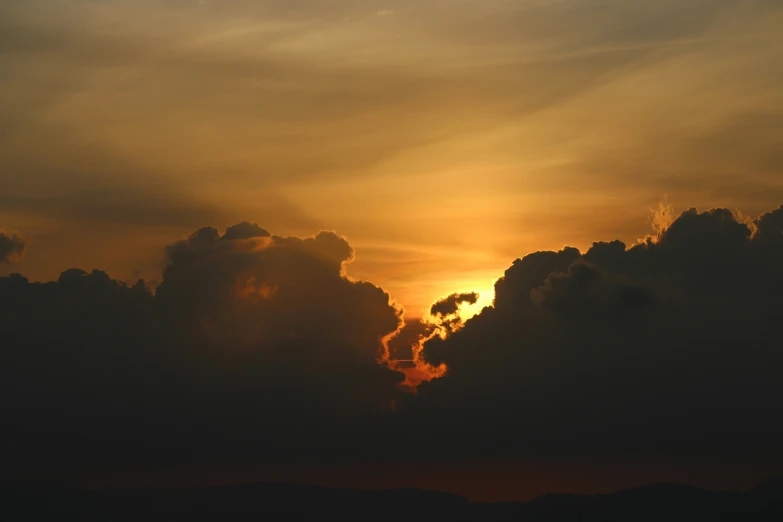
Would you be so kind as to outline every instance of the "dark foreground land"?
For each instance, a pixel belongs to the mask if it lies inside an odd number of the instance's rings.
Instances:
[[[693,487],[677,485],[656,485],[605,495],[547,495],[525,503],[471,503],[459,495],[410,489],[371,491],[274,484],[259,484],[183,490],[126,490],[92,491],[49,484],[4,485],[0,487],[0,520],[12,522],[37,521],[68,521],[219,522],[282,520],[410,521],[414,520],[475,521],[603,521],[624,522],[647,521],[688,522],[709,521],[766,522],[783,521],[783,479],[770,481],[744,493],[710,492]]]

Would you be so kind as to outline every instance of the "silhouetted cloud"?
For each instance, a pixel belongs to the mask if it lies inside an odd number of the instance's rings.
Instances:
[[[0,230],[0,263],[13,263],[22,257],[27,247],[27,242],[16,233],[11,233]]]
[[[405,324],[401,330],[392,338],[388,342],[389,357],[393,360],[400,360],[408,362],[413,362],[414,356],[414,349],[417,345],[419,340],[428,338],[433,334],[436,327],[434,324],[421,320],[406,320]]]
[[[750,221],[727,209],[690,210],[661,226],[654,235],[630,247],[618,241],[596,243],[584,254],[573,248],[531,254],[515,262],[496,283],[494,304],[466,322],[459,317],[460,304],[477,302],[476,293],[453,294],[432,305],[432,318],[402,326],[401,312],[380,287],[344,275],[355,253],[346,239],[330,231],[304,238],[274,236],[257,224],[244,222],[222,231],[207,226],[168,246],[162,282],[153,292],[142,280],[129,286],[100,271],[67,270],[54,282],[32,283],[19,274],[0,278],[0,414],[9,472],[59,472],[75,475],[86,471],[202,467],[259,466],[292,458],[387,459],[529,458],[533,459],[672,458],[712,455],[747,462],[783,462],[779,444],[783,421],[776,411],[783,398],[780,370],[783,366],[783,272],[781,208]]]
[[[323,454],[368,438],[370,423],[353,423],[352,417],[377,415],[388,408],[403,376],[377,363],[384,351],[383,339],[400,328],[402,311],[392,306],[387,293],[368,282],[353,282],[342,275],[343,264],[351,260],[354,252],[345,239],[329,231],[305,239],[271,236],[256,224],[242,223],[221,233],[208,226],[167,247],[168,264],[154,295],[142,281],[129,286],[100,271],[67,270],[54,282],[32,283],[19,274],[0,278],[1,380],[5,448],[13,448],[8,470],[86,470],[154,466],[157,459],[210,459],[219,454],[221,462],[281,458],[294,454]]]
[[[420,423],[423,436],[441,441],[441,451],[510,456],[570,455],[585,458],[622,455],[642,459],[657,453],[669,457],[700,454],[741,455],[758,462],[766,458],[779,462],[783,456],[773,441],[783,433],[783,421],[774,413],[783,396],[779,375],[783,364],[783,307],[780,300],[783,290],[783,239],[779,208],[751,222],[724,208],[700,212],[694,209],[684,212],[656,236],[630,247],[618,241],[595,243],[584,255],[574,248],[531,254],[513,263],[496,285],[495,303],[445,339],[435,337],[423,343],[423,361],[447,366],[446,376],[423,384],[407,412]]]
[[[222,238],[223,240],[244,239],[249,239],[257,237],[268,237],[272,235],[266,230],[260,227],[258,224],[246,222],[243,222],[228,228]]]
[[[474,292],[470,293],[452,294],[438,301],[431,306],[430,313],[434,316],[447,316],[456,314],[460,307],[463,303],[474,304],[478,301],[479,295]]]
[[[756,232],[756,238],[762,241],[775,242],[780,242],[783,235],[783,205],[776,210],[765,214],[755,220]]]

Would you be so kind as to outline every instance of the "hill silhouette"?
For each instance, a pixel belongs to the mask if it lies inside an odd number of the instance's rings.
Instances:
[[[694,487],[674,484],[660,484],[600,495],[548,494],[527,502],[473,503],[456,494],[414,489],[374,490],[345,489],[270,483],[174,490],[160,489],[119,489],[100,491],[88,490],[57,483],[29,483],[0,485],[1,519],[20,522],[56,521],[105,522],[184,522],[298,520],[392,521],[397,520],[515,521],[534,522],[557,521],[608,522],[684,521],[763,522],[783,519],[783,479],[773,479],[745,492],[711,492]]]

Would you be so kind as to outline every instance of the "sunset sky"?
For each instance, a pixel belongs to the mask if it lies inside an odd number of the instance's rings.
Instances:
[[[783,427],[768,411],[782,395],[779,332],[783,217],[783,103],[783,3],[774,0],[26,0],[0,2],[0,277],[0,289],[0,339],[19,351],[0,360],[28,406],[0,401],[2,411],[78,411],[48,424],[32,414],[1,422],[50,433],[116,442],[101,395],[126,406],[117,427],[145,419],[151,403],[158,432],[122,431],[123,442],[189,449],[207,476],[245,448],[215,426],[230,426],[250,445],[255,434],[271,444],[302,442],[315,455],[350,453],[350,484],[379,475],[378,484],[449,488],[470,494],[483,487],[451,472],[464,446],[470,469],[488,469],[496,488],[473,497],[497,499],[568,487],[675,478],[731,483],[728,476],[665,458],[720,456],[736,464],[734,482],[763,476],[764,454]],[[392,480],[360,449],[381,430],[384,450],[420,467]],[[75,359],[38,358],[23,349],[35,345],[74,347]],[[248,411],[295,424],[291,431],[263,431]],[[215,424],[201,432],[195,416],[169,426],[170,412],[197,412]],[[418,447],[441,464],[428,466],[407,451]],[[639,448],[646,468],[624,458],[630,448]],[[584,479],[604,457],[611,461],[596,478]],[[307,434],[326,425],[327,434],[314,445]],[[91,446],[88,460],[117,452]],[[612,348],[630,343],[636,351],[627,357]],[[666,412],[655,397],[686,409]],[[219,468],[230,477],[259,471]],[[292,394],[291,412],[274,398]],[[682,441],[704,441],[698,452]],[[378,403],[399,416],[376,413]]]
[[[511,260],[529,252],[618,238],[630,242],[650,232],[651,211],[666,194],[675,208],[727,206],[755,215],[783,201],[781,142],[783,138],[783,11],[776,0],[667,0],[652,2],[617,0],[436,0],[344,1],[28,0],[0,5],[0,221],[4,228],[24,232],[32,247],[16,269],[35,279],[50,279],[67,267],[100,268],[123,280],[160,279],[161,246],[202,225],[222,227],[247,219],[281,235],[310,235],[321,229],[335,230],[349,239],[358,252],[348,274],[380,284],[414,316],[437,298],[456,290],[489,290]]]

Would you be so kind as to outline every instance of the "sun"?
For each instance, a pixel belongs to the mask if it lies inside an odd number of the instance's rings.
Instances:
[[[463,321],[471,318],[477,315],[486,307],[492,306],[494,297],[494,287],[495,279],[488,284],[485,282],[471,286],[465,286],[465,290],[462,292],[475,292],[479,294],[479,298],[475,304],[469,304],[465,303],[460,306],[460,316]]]

